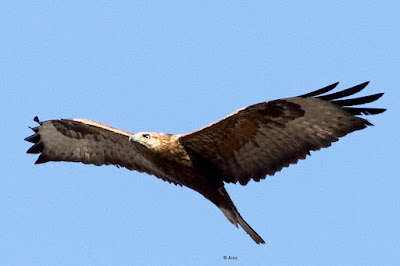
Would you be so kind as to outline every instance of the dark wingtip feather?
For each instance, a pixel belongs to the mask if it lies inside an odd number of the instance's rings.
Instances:
[[[38,116],[35,116],[33,120],[39,124],[40,125],[43,123],[39,120]],[[35,127],[28,127],[31,129],[36,133],[38,132],[39,128],[39,126]],[[27,138],[24,139],[28,141],[30,140],[27,140]],[[32,137],[31,135],[30,137]]]
[[[36,161],[35,164],[41,164],[45,163],[49,161],[43,154],[41,154]]]
[[[369,80],[365,82],[357,85],[347,89],[337,92],[321,96],[321,94],[325,93],[335,88],[338,83],[335,83],[326,87],[313,92],[307,93],[298,97],[314,97],[318,98],[322,100],[328,101],[344,110],[353,115],[372,115],[381,113],[387,110],[383,108],[360,108],[348,107],[351,106],[358,105],[373,102],[381,98],[384,93],[379,93],[367,96],[341,100],[336,100],[348,96],[353,95],[359,92],[365,88],[369,84]]]
[[[369,83],[369,81],[368,81],[352,87],[348,89],[334,93],[322,96],[317,97],[324,100],[333,100],[338,99],[355,94],[355,93],[359,92],[365,88]]]
[[[342,109],[353,115],[373,115],[382,113],[386,111],[388,109],[382,108],[363,108],[347,107],[343,107]]]
[[[350,106],[364,104],[372,102],[377,100],[382,97],[382,95],[385,93],[379,93],[375,94],[367,96],[355,98],[343,100],[340,100],[330,101],[336,105],[341,106]]]
[[[335,82],[337,83],[334,83],[325,87],[309,93],[298,96],[299,97],[312,97],[320,95],[330,91],[336,87],[339,83],[340,82]]]
[[[27,153],[34,153],[32,154],[40,153],[42,152],[44,148],[44,144],[41,142],[37,142],[39,143],[35,143],[31,148],[27,150]]]
[[[39,127],[33,127],[35,128],[30,127],[28,127],[36,133],[39,131]]]
[[[36,133],[30,136],[25,138],[24,140],[29,142],[34,143],[38,142],[40,139],[40,135]]]
[[[361,110],[365,113],[363,114],[370,115],[379,114],[384,112],[388,109],[382,108],[361,108],[365,110]]]
[[[38,116],[35,116],[33,120],[38,123],[41,124],[40,120],[39,120]]]

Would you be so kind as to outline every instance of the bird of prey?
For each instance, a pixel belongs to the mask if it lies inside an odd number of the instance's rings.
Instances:
[[[242,217],[224,187],[224,183],[239,183],[245,186],[250,180],[259,181],[269,175],[273,175],[284,167],[297,163],[299,159],[305,159],[310,152],[329,146],[340,138],[351,132],[365,128],[373,124],[358,116],[379,114],[387,110],[380,108],[353,107],[358,105],[372,102],[381,97],[383,93],[348,99],[341,99],[354,94],[365,88],[368,82],[350,88],[328,94],[338,83],[333,84],[326,87],[300,96],[259,103],[241,109],[222,119],[196,131],[186,134],[174,134],[143,132],[134,134],[87,119],[65,119],[40,121],[36,116],[34,120],[40,125],[33,128],[34,134],[24,139],[35,144],[26,152],[41,154],[35,163],[39,164],[51,161],[67,161],[98,165],[114,165],[149,174],[171,183],[188,187],[198,192],[217,206],[231,223],[242,228],[257,244],[266,243]]]

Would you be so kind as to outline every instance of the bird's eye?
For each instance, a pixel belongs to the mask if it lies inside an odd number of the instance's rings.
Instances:
[[[146,134],[142,134],[142,137],[146,139],[150,139],[151,138],[150,134],[144,133]]]

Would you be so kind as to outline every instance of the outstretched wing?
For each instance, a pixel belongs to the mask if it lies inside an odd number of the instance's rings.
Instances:
[[[191,156],[201,162],[207,162],[213,171],[217,171],[225,182],[239,182],[244,186],[251,179],[258,181],[268,175],[272,175],[283,168],[296,163],[300,159],[305,159],[311,150],[316,150],[329,146],[339,138],[351,132],[362,129],[371,124],[366,120],[355,116],[363,114],[378,114],[386,109],[372,108],[359,108],[351,106],[372,102],[381,97],[383,93],[376,94],[364,97],[342,100],[338,99],[354,94],[362,90],[369,83],[367,82],[351,88],[327,95],[321,95],[335,88],[338,83],[333,84],[320,90],[296,97],[271,101],[253,105],[239,110],[227,117],[202,129],[182,136],[180,140]]]
[[[24,139],[35,144],[26,153],[39,153],[40,155],[35,164],[45,163],[49,161],[58,161],[81,162],[85,164],[104,165],[111,165],[121,166],[131,170],[136,170],[140,172],[145,172],[161,178],[166,181],[176,183],[165,175],[157,166],[154,153],[150,149],[138,142],[129,140],[131,133],[108,126],[102,124],[94,121],[83,119],[69,119],[51,120],[40,122],[36,116],[35,121],[39,123],[39,126],[31,129],[36,133]]]

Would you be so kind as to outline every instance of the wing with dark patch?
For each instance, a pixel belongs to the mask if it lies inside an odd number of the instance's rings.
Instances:
[[[377,100],[383,94],[377,94],[369,96],[344,100],[339,99],[353,94],[363,89],[367,84],[367,82],[346,90],[326,95],[322,95],[335,88],[336,83],[322,89],[297,97],[277,100],[253,105],[238,111],[220,121],[197,131],[182,136],[180,140],[191,156],[201,158],[202,161],[208,161],[215,169],[225,182],[239,182],[243,185],[247,184],[251,179],[258,181],[268,175],[272,175],[283,168],[296,163],[300,159],[305,159],[311,150],[317,150],[329,146],[343,136],[351,132],[362,129],[371,124],[366,120],[355,116],[362,114],[376,114],[385,111],[385,109],[375,108],[357,108],[352,106]]]
[[[147,147],[135,141],[129,141],[130,133],[107,126],[97,122],[83,119],[69,119],[51,120],[40,122],[35,116],[35,120],[40,125],[31,129],[36,133],[24,139],[34,144],[26,153],[41,154],[35,163],[39,164],[51,161],[58,161],[81,162],[85,164],[102,165],[112,165],[121,166],[131,170],[136,170],[140,172],[145,172],[161,178],[166,181],[176,183],[168,178],[157,166],[154,153]]]

